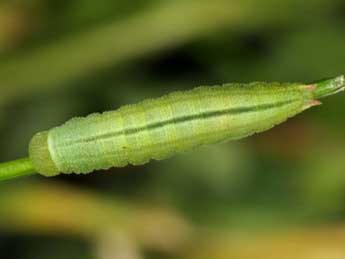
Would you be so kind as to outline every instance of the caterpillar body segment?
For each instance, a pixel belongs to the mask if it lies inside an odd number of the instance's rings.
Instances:
[[[229,140],[242,138],[268,129],[278,124],[312,106],[320,104],[316,99],[331,94],[344,88],[344,76],[319,83],[308,85],[300,83],[264,83],[260,82],[247,84],[227,84],[222,86],[206,87],[200,87],[189,91],[172,93],[160,98],[147,100],[137,104],[124,106],[115,111],[105,112],[101,114],[92,114],[83,118],[74,118],[62,125],[35,135],[31,141],[29,149],[30,157],[36,170],[46,176],[53,176],[62,173],[88,173],[96,170],[129,165],[140,165],[146,163],[152,159],[160,160],[181,152],[187,151],[198,146]]]

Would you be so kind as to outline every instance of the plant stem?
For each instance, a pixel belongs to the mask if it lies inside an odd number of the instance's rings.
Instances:
[[[22,159],[14,160],[9,162],[1,163],[0,164],[0,181],[14,178],[22,176],[31,175],[35,173],[32,163],[30,159],[31,158],[24,158]]]
[[[319,81],[315,83],[314,97],[317,99],[323,98],[337,93],[345,90],[345,76],[343,75],[342,75],[337,77]]]

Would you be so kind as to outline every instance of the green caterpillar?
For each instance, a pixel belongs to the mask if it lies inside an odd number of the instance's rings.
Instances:
[[[312,84],[292,83],[267,83],[259,82],[247,84],[227,84],[222,86],[206,87],[200,87],[189,91],[172,93],[160,98],[147,100],[137,104],[124,106],[115,111],[105,112],[101,114],[92,114],[84,118],[74,118],[61,126],[36,134],[30,142],[29,153],[34,169],[41,174],[47,176],[52,176],[62,173],[87,173],[101,169],[107,169],[111,167],[123,167],[129,164],[140,165],[148,162],[152,159],[160,160],[171,156],[176,153],[187,151],[201,145],[215,143],[227,140],[238,139],[266,130],[311,107],[321,103],[316,99],[344,90],[344,75]]]

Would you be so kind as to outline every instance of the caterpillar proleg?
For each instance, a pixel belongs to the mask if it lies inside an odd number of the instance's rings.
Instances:
[[[175,154],[187,151],[199,146],[230,140],[239,139],[266,130],[311,107],[320,104],[318,99],[344,90],[344,75],[312,84],[294,83],[270,83],[258,82],[246,84],[228,84],[210,87],[203,86],[184,92],[175,92],[156,99],[145,100],[137,104],[124,106],[114,111],[92,114],[83,118],[73,118],[62,125],[37,134],[32,139],[29,146],[29,154],[35,170],[44,176],[52,176],[62,173],[81,173],[85,174],[100,169],[107,169],[111,167],[123,167],[129,164],[136,165],[145,164],[152,159],[159,160],[167,158]]]

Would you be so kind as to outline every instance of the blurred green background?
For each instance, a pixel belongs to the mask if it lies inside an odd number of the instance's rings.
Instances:
[[[96,258],[104,259],[179,258],[294,259],[345,258],[345,115],[345,96],[340,94],[326,100],[323,106],[312,109],[265,133],[240,141],[207,147],[160,162],[154,161],[145,166],[113,169],[84,176],[61,176],[47,179],[37,176],[0,183],[0,258]],[[211,85],[229,82],[276,81],[296,81],[307,82],[341,74],[345,71],[345,3],[340,0],[260,0],[169,0],[98,0],[76,0],[72,1],[50,0],[1,0],[0,8],[0,157],[2,162],[27,155],[27,144],[34,133],[60,124],[74,116],[115,109],[122,105],[158,96],[176,90],[188,89],[201,85]]]

